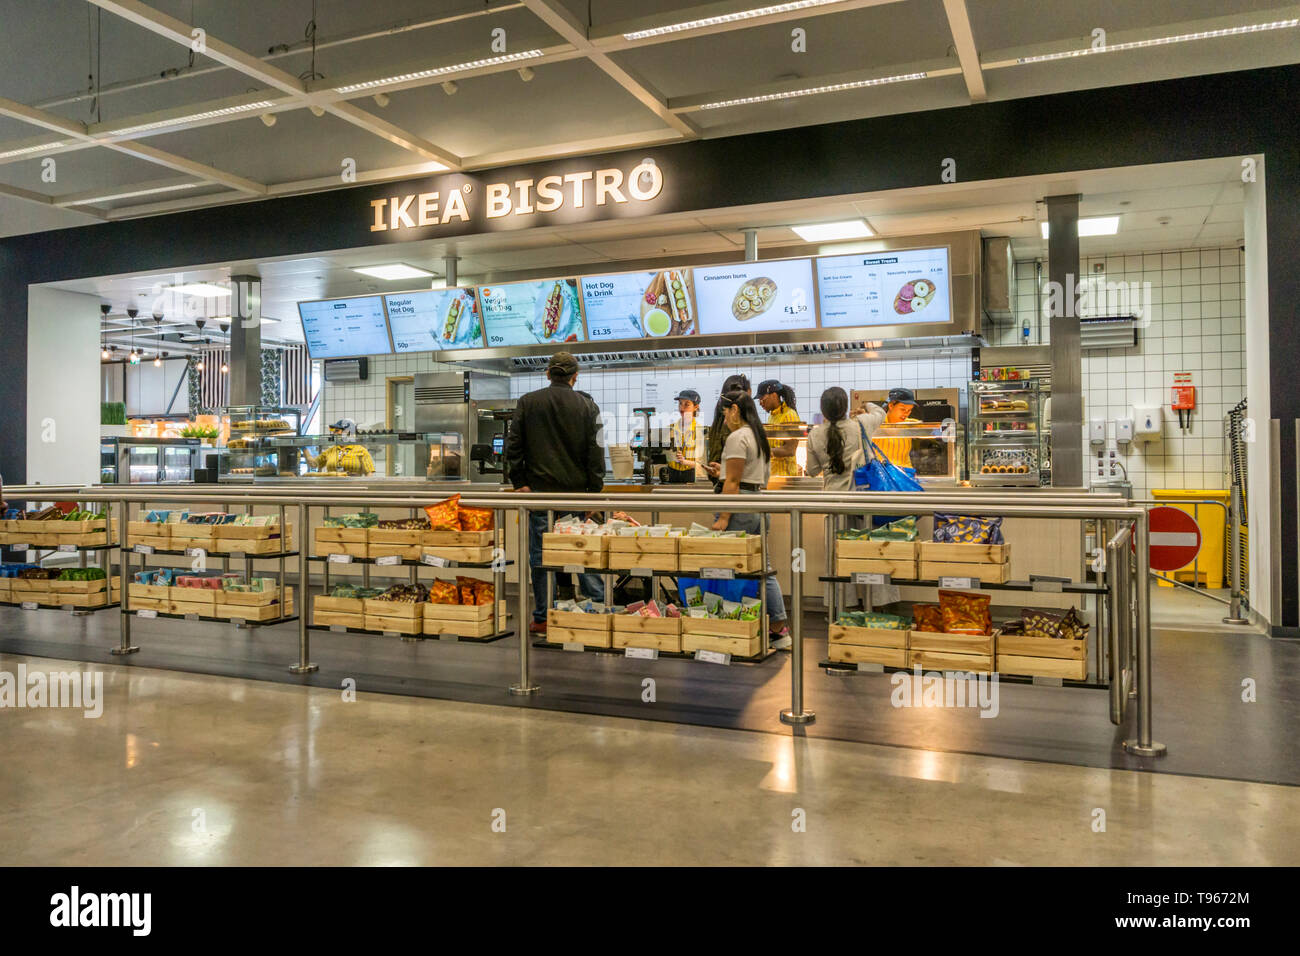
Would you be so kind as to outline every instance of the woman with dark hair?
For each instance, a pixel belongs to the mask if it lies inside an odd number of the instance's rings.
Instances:
[[[722,478],[722,450],[729,431],[723,422],[725,408],[720,398],[716,406],[713,422],[708,431],[705,465],[706,470],[715,487],[715,491],[720,490]],[[751,394],[751,387],[748,378],[742,374],[733,374],[725,378],[720,395],[735,391]]]
[[[867,461],[862,437],[871,438],[885,419],[885,411],[874,404],[868,404],[864,413],[852,417],[848,415],[849,396],[842,387],[830,387],[822,393],[820,407],[824,422],[813,428],[809,435],[806,474],[811,477],[822,476],[824,491],[854,491],[854,471]]]
[[[768,424],[779,425],[799,423],[800,419],[795,403],[795,394],[792,388],[775,380],[766,380],[758,385],[756,393],[759,402],[769,414]],[[797,476],[800,472],[795,457],[798,444],[797,438],[777,441],[772,450],[772,474],[779,476]]]
[[[727,432],[721,456],[725,467],[721,489],[723,494],[758,494],[767,486],[771,452],[753,399],[743,391],[734,390],[723,393],[719,402],[724,411],[723,425]],[[767,610],[772,639],[778,640],[789,636],[785,608],[779,584],[773,575],[765,578]],[[767,522],[757,514],[735,513],[719,513],[712,528],[718,531],[743,531],[749,534],[760,534]]]

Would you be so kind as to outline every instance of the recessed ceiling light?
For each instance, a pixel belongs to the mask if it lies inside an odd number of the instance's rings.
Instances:
[[[1078,235],[1082,237],[1112,235],[1117,234],[1119,226],[1119,216],[1083,218],[1078,220]],[[1049,226],[1047,222],[1040,223],[1041,237],[1046,240],[1049,236]]]
[[[434,276],[431,272],[399,263],[364,267],[353,267],[353,271],[387,281],[392,281],[404,279],[428,278]]]
[[[0,159],[4,159],[19,156],[27,155],[71,145],[74,141],[61,140],[24,147],[12,149],[6,151],[0,152]]]
[[[855,219],[844,221],[794,226],[790,227],[800,238],[807,242],[825,242],[845,239],[862,238],[874,236],[874,232],[863,219]]]
[[[274,101],[259,101],[241,105],[211,110],[176,118],[103,131],[102,136],[118,136],[162,129],[210,119],[266,109],[275,105]]]
[[[622,34],[626,40],[635,40],[698,29],[711,26],[736,22],[788,12],[829,5],[843,0],[790,0],[788,2],[731,13],[691,20]]]
[[[230,289],[208,283],[196,282],[198,283],[187,283],[172,287],[173,291],[206,298],[213,298],[229,296],[232,294]]]
[[[539,48],[457,64],[390,76],[356,83],[334,88],[334,92],[345,95],[349,93],[418,80],[468,71],[485,67],[540,57],[544,54]]]
[[[702,110],[717,109],[735,106],[763,103],[814,95],[859,89],[926,78],[929,75],[925,72],[912,73],[798,89],[784,92],[745,97],[702,104],[698,108]]]
[[[80,199],[56,201],[56,205],[67,207],[131,198],[168,192],[186,190],[196,188],[206,184],[197,182],[189,182],[153,187],[144,187]]]
[[[1112,44],[1101,46],[1019,58],[1015,61],[1020,64],[1036,63],[1085,56],[1102,53],[1115,52],[1214,38],[1291,28],[1300,25],[1300,17],[1291,19],[1206,31]]]

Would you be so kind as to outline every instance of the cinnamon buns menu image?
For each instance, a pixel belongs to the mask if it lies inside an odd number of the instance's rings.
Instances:
[[[584,341],[584,331],[576,279],[554,279],[479,287],[479,296],[488,347],[507,347],[540,344],[551,345]]]
[[[760,261],[729,266],[694,268],[693,273],[701,331],[705,334],[796,330],[817,328],[811,259]]]

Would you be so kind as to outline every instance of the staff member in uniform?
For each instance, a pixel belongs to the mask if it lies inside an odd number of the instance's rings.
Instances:
[[[715,492],[720,492],[722,480],[722,450],[729,432],[724,423],[725,406],[720,397],[715,409],[714,419],[707,436],[706,471],[713,482]],[[741,391],[747,395],[751,395],[751,385],[746,375],[733,373],[724,380],[720,395],[725,395],[733,391]]]
[[[526,394],[518,400],[505,448],[505,470],[516,490],[525,493],[598,493],[602,490],[606,456],[599,442],[599,409],[591,398],[573,389],[579,368],[573,354],[564,351],[553,354],[546,372],[551,385]],[[543,535],[547,530],[547,511],[529,511],[529,557],[534,595],[533,622],[528,626],[531,633],[545,633],[547,610],[547,576],[535,570],[541,565]],[[582,594],[604,604],[605,590],[600,575],[590,573],[579,575]]]
[[[795,403],[795,394],[792,388],[775,380],[766,380],[758,385],[756,396],[761,407],[769,413],[768,424],[773,425],[799,423],[800,419]],[[776,476],[797,476],[801,473],[795,457],[798,444],[798,439],[778,440],[772,447],[771,475]]]
[[[665,479],[670,483],[689,483],[696,479],[697,467],[701,449],[697,419],[701,401],[699,393],[691,389],[683,389],[676,398],[680,415],[670,428],[670,440],[677,452],[664,471]]]
[[[900,387],[889,390],[881,424],[897,424],[908,420],[916,405],[914,393],[910,389]],[[911,467],[911,459],[912,439],[905,437],[882,437],[873,439],[878,447],[893,464],[900,467]],[[855,417],[864,414],[874,415],[880,412],[879,406],[869,404],[864,408],[854,410]],[[868,437],[874,437],[874,429],[867,428]]]

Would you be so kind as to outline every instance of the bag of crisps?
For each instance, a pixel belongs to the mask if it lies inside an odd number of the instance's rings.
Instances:
[[[915,630],[937,633],[943,632],[944,624],[940,606],[927,604],[914,604],[912,610],[914,621],[913,626]]]
[[[459,503],[460,495],[456,494],[443,501],[425,507],[424,510],[429,519],[431,530],[457,531],[461,530],[459,518]]]
[[[459,530],[468,531],[486,531],[494,529],[494,512],[490,509],[466,507],[458,507]]]
[[[443,580],[436,580],[430,583],[429,602],[439,604],[459,604],[459,588],[455,582]]]
[[[494,603],[494,586],[493,582],[487,581],[475,580],[473,589],[474,595],[474,599],[473,603],[477,605],[489,605]]]
[[[456,581],[459,597],[459,603],[463,605],[471,605],[475,604],[475,587],[476,579],[465,576],[457,576]]]
[[[986,635],[992,633],[990,605],[991,596],[961,591],[939,590],[943,629],[945,633]]]

